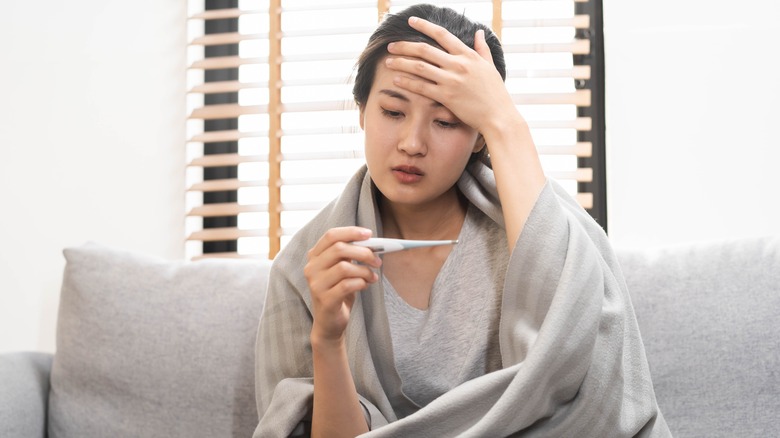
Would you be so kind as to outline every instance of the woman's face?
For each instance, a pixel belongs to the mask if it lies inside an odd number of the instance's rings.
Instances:
[[[382,59],[378,64],[373,84],[367,100],[360,112],[360,124],[365,133],[365,153],[368,168],[373,181],[384,196],[392,203],[420,206],[442,200],[453,193],[455,184],[466,166],[472,153],[480,150],[482,146],[476,130],[458,120],[454,114],[437,102],[402,89],[393,84],[393,77],[400,73],[388,70]]]

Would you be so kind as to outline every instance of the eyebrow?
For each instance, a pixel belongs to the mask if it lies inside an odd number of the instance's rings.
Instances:
[[[408,97],[401,93],[393,90],[386,89],[382,89],[378,92],[387,96],[401,100],[405,102],[409,102],[410,101]],[[442,107],[443,105],[435,100],[430,106],[437,107]]]

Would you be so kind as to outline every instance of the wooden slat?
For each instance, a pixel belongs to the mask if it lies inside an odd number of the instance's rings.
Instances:
[[[218,119],[235,118],[243,115],[262,114],[266,114],[268,110],[268,105],[260,105],[244,106],[237,104],[220,104],[216,105],[208,105],[194,109],[187,119],[194,119],[207,120]]]
[[[224,9],[209,10],[194,14],[187,18],[192,20],[196,19],[209,20],[216,19],[237,18],[241,15],[242,11],[238,8],[228,8]]]
[[[547,172],[547,175],[554,179],[563,180],[575,180],[578,182],[592,182],[593,178],[593,170],[590,168],[577,168],[579,169],[568,171],[553,171]]]
[[[581,79],[586,80],[591,78],[591,71],[590,66],[575,66],[570,69],[513,69],[507,70],[507,78],[566,78]]]
[[[283,103],[281,106],[281,112],[311,112],[330,111],[353,110],[357,110],[358,108],[354,100],[348,99],[343,100],[312,102],[305,102]]]
[[[260,212],[264,213],[268,212],[268,204],[251,204],[243,205],[236,203],[216,203],[214,204],[206,204],[194,207],[187,213],[187,216],[200,217],[234,216],[243,213],[255,213]],[[280,211],[316,211],[328,204],[332,200],[328,200],[318,201],[285,202],[280,205]]]
[[[336,35],[365,34],[371,34],[376,27],[371,26],[361,26],[357,27],[342,27],[318,29],[308,29],[282,32],[282,38],[299,37],[324,36]]]
[[[354,79],[345,75],[340,77],[308,77],[282,80],[281,84],[283,87],[304,86],[329,85],[354,85]]]
[[[580,107],[589,107],[591,104],[591,90],[587,89],[581,89],[571,93],[539,93],[515,94],[512,96],[515,103],[519,105],[536,105],[559,104],[571,104]]]
[[[263,14],[269,11],[260,9],[248,10],[243,10],[239,8],[227,8],[225,9],[220,9],[210,10],[195,14],[194,14],[188,18],[192,20],[209,20],[233,18],[237,18],[241,16]]]
[[[575,104],[579,106],[589,106],[591,93],[587,88],[570,93],[525,93],[512,95],[516,104],[528,105],[535,104]],[[267,113],[268,105],[242,106],[238,104],[223,104],[221,105],[209,105],[197,108],[190,115],[189,119],[209,119],[237,117],[241,115]],[[353,100],[346,99],[342,100],[281,103],[280,111],[284,113],[332,111],[357,110],[357,105]]]
[[[575,129],[579,131],[590,131],[592,128],[592,120],[588,117],[581,117],[571,120],[529,120],[528,124],[531,129]],[[317,128],[294,128],[286,129],[281,132],[282,136],[324,135],[351,134],[361,133],[362,129],[356,124],[351,126],[340,126]]]
[[[492,19],[491,28],[496,35],[500,41],[504,25],[504,22],[502,14],[502,0],[492,0]]]
[[[329,150],[313,152],[287,152],[282,155],[282,160],[287,161],[314,160],[348,159],[355,159],[364,158],[364,151],[353,149],[351,150]]]
[[[301,62],[324,61],[349,60],[356,60],[359,56],[361,52],[325,52],[323,53],[309,53],[283,56],[281,60],[283,62]]]
[[[236,130],[226,130],[222,131],[210,131],[194,135],[187,142],[205,143],[214,142],[220,142],[237,141],[243,138],[264,137],[268,135],[268,131],[259,131],[243,132]]]
[[[585,209],[593,209],[593,193],[582,192],[576,194],[576,199],[581,206]]]
[[[241,188],[252,187],[263,187],[267,186],[267,180],[261,180],[243,181],[236,179],[219,179],[215,180],[208,180],[192,184],[186,189],[190,192],[207,192],[222,191],[237,190]]]
[[[191,46],[206,46],[230,44],[237,44],[243,41],[268,39],[268,34],[264,33],[252,34],[242,34],[238,32],[227,32],[223,33],[218,33],[201,36],[193,39],[190,43]]]
[[[345,184],[351,179],[352,175],[343,175],[341,176],[331,176],[309,177],[282,178],[281,182],[282,186],[316,185],[327,184]]]
[[[226,81],[208,82],[194,86],[187,92],[191,94],[201,94],[224,93],[236,92],[247,89],[258,89],[267,87],[267,83],[259,82],[242,82],[235,80],[237,81]]]
[[[538,153],[542,155],[574,155],[578,157],[590,157],[592,154],[592,142],[579,142],[573,145],[537,145]]]
[[[573,120],[550,120],[528,121],[528,126],[532,129],[575,129],[578,131],[590,131],[592,128],[592,119],[588,117],[579,117]]]
[[[365,1],[332,1],[310,2],[301,2],[289,1],[284,3],[284,7],[282,8],[282,12],[303,11],[334,10],[340,9],[363,8],[369,8],[373,6]]]
[[[522,93],[513,95],[516,104],[530,105],[535,104],[574,104],[580,106],[589,106],[591,99],[591,92],[587,88],[569,93]],[[282,103],[280,111],[289,113],[296,112],[314,112],[327,111],[358,110],[357,104],[352,100],[344,100],[301,102]]]
[[[214,154],[204,155],[191,160],[188,164],[189,167],[211,167],[234,166],[243,163],[268,162],[268,157],[265,155],[241,155],[234,153],[229,153],[225,154]]]
[[[585,29],[589,27],[590,23],[590,19],[589,15],[575,15],[574,17],[568,18],[554,18],[532,19],[503,20],[503,27],[507,28],[511,27],[516,28],[528,28],[551,27],[573,27],[579,29]]]
[[[354,125],[350,126],[339,126],[316,128],[294,128],[284,129],[281,133],[282,136],[293,136],[316,135],[329,135],[352,134],[361,133],[362,131],[359,125]]]
[[[390,4],[390,0],[378,0],[377,3],[377,13],[378,11],[377,22],[380,23],[383,19],[383,17],[389,12]]]
[[[187,68],[194,70],[207,70],[233,68],[238,68],[243,65],[265,64],[269,61],[267,58],[259,57],[248,58],[237,56],[225,56],[221,57],[213,57],[205,58],[194,62]]]
[[[269,259],[273,259],[281,248],[280,231],[282,226],[281,219],[281,140],[278,134],[281,130],[281,118],[284,111],[281,104],[281,86],[282,74],[281,70],[282,60],[281,37],[269,38],[269,104],[269,173],[268,194],[269,204],[268,208],[269,214]],[[281,0],[270,0],[269,25],[270,35],[282,35],[282,5]]]
[[[186,215],[192,217],[205,217],[234,216],[243,213],[248,213],[267,212],[269,207],[265,204],[255,205],[242,205],[235,203],[222,203],[220,204],[207,204],[193,208]],[[547,172],[550,177],[556,179],[572,179],[582,182],[590,182],[592,179],[592,169],[577,169],[576,171],[564,172]],[[290,203],[283,203],[281,207],[281,211],[317,211],[327,205],[330,200],[325,201],[300,202]],[[229,240],[220,238],[214,240]]]
[[[268,157],[264,155],[215,154],[197,157],[187,164],[191,167],[211,167],[232,166],[244,163],[268,162]],[[301,152],[291,152],[285,153],[280,157],[284,161],[327,160],[360,159],[364,158],[364,150],[333,150],[331,151]],[[574,155],[580,157],[586,157],[591,156],[592,146],[591,142],[579,142],[573,145],[560,145],[538,146],[538,152],[543,155]],[[245,186],[254,186],[257,184],[249,184]],[[285,179],[283,183],[289,180]]]
[[[244,237],[266,237],[268,234],[266,229],[252,229],[246,230],[229,227],[227,228],[212,228],[196,231],[191,234],[185,239],[189,241],[216,241],[235,240]]]
[[[577,39],[569,43],[551,43],[529,44],[508,44],[504,46],[505,53],[572,53],[576,55],[585,55],[589,54],[590,48],[590,41]]]
[[[317,211],[321,209],[327,205],[331,201],[329,198],[328,200],[308,202],[293,202],[295,203],[287,202],[282,204],[282,211]]]
[[[213,204],[206,204],[194,207],[187,214],[187,216],[196,217],[207,217],[234,216],[243,213],[266,212],[268,211],[268,205],[241,205],[237,203],[215,203]]]
[[[391,4],[395,7],[396,6],[400,7],[409,6],[421,3],[419,0],[391,0]],[[475,0],[449,0],[445,3],[452,4],[458,4],[475,3]]]

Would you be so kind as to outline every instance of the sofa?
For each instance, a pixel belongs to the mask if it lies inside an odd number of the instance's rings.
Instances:
[[[270,262],[216,259],[193,262],[171,261],[92,243],[63,250],[66,261],[58,315],[56,353],[26,352],[0,354],[0,437],[250,437],[257,422],[253,378],[254,344]],[[677,437],[751,437],[780,436],[780,237],[726,240],[646,249],[617,249],[637,315],[659,404],[673,433]]]

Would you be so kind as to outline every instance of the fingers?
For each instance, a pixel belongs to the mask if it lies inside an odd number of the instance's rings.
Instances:
[[[410,17],[408,22],[411,27],[432,38],[447,52],[453,54],[461,53],[465,50],[471,50],[464,43],[445,28],[418,17]]]
[[[492,64],[493,64],[492,54],[489,46],[486,41],[485,32],[483,29],[479,29],[475,35],[475,39],[474,48],[477,53],[484,59]]]
[[[401,41],[390,43],[387,48],[390,55],[384,62],[387,67],[401,74],[393,79],[396,85],[444,104],[454,97],[455,90],[461,90],[465,85],[483,82],[485,74],[493,74],[495,69],[490,48],[486,41],[485,31],[481,29],[477,30],[474,36],[474,46],[473,50],[446,29],[423,19],[411,17],[409,21],[411,26],[436,40],[445,50],[423,42],[415,42]]]
[[[360,251],[361,247],[356,247],[353,245],[346,246],[349,242],[368,239],[372,234],[371,230],[360,227],[353,226],[347,227],[332,228],[326,231],[314,247],[309,251],[308,256],[310,260],[320,255],[338,243],[343,243],[338,247],[345,252],[345,258],[353,257],[351,259],[366,262],[369,260],[363,260],[369,255],[374,256],[371,252]]]
[[[328,230],[307,254],[308,261],[303,271],[308,282],[313,304],[314,324],[311,334],[321,340],[341,340],[348,322],[352,306],[355,301],[355,294],[378,280],[378,275],[370,268],[381,266],[381,260],[368,248],[352,245],[352,241],[363,240],[371,236],[371,231],[360,227],[345,227]]]
[[[384,63],[387,68],[397,73],[393,78],[395,85],[416,94],[433,100],[443,105],[465,124],[475,129],[484,135],[487,129],[495,128],[496,116],[516,111],[514,103],[506,88],[501,75],[494,65],[490,48],[486,40],[485,30],[475,30],[473,50],[444,28],[422,19],[409,19],[410,26],[433,38],[443,49],[421,42],[398,41],[388,45],[389,55]]]
[[[392,54],[420,58],[439,66],[443,65],[447,60],[447,54],[453,55],[468,54],[473,50],[445,28],[420,18],[410,17],[409,22],[410,26],[435,40],[443,50],[425,43],[417,42],[396,42],[388,44],[388,51]],[[492,55],[486,41],[485,30],[479,29],[475,32],[474,49],[482,58],[492,63]]]
[[[370,230],[357,227],[332,228],[325,233],[315,246],[308,252],[308,262],[304,268],[304,273],[309,283],[312,293],[316,294],[331,291],[340,296],[364,289],[369,284],[377,281],[378,277],[371,269],[381,267],[381,260],[368,248],[351,245],[351,241],[367,239],[371,234]]]
[[[424,96],[442,104],[446,99],[441,95],[441,88],[436,85],[439,85],[427,79],[424,79],[418,76],[417,77],[409,75],[399,75],[393,78],[393,82],[395,85],[419,95]]]

